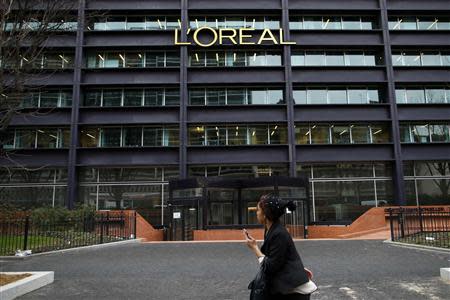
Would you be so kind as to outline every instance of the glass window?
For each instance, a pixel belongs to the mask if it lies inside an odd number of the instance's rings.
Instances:
[[[11,131],[6,131],[5,135],[2,138],[2,143],[3,149],[14,149],[14,140],[15,134],[14,130],[9,130]],[[3,174],[0,173],[0,183],[1,181]]]
[[[401,53],[393,53],[392,56],[392,62],[393,66],[402,66],[403,64],[403,57]]]
[[[246,56],[245,52],[226,52],[226,65],[229,66],[238,67],[242,67],[246,65]]]
[[[437,24],[438,20],[434,17],[420,17],[417,19],[418,23],[418,29],[421,30],[436,30],[437,28]]]
[[[293,52],[291,56],[291,62],[292,66],[304,66],[305,64],[305,53],[303,52]]]
[[[390,141],[390,136],[389,127],[385,125],[371,125],[372,138],[372,142],[376,144],[377,143],[389,143]]]
[[[364,65],[369,66],[374,66],[382,64],[382,57],[373,53],[369,53],[365,52],[364,55]]]
[[[450,142],[449,127],[448,125],[430,125],[431,139],[432,142]]]
[[[225,66],[225,52],[219,52],[207,51],[206,54],[206,66],[211,67]]]
[[[364,30],[371,30],[377,28],[377,22],[374,20],[367,18],[362,18],[361,21],[361,29]]]
[[[343,53],[337,52],[327,52],[326,55],[326,65],[329,66],[343,66],[344,64],[344,57]]]
[[[406,93],[405,89],[401,88],[402,89],[396,89],[395,93],[396,97],[396,103],[400,104],[405,103],[407,103],[406,98]]]
[[[123,143],[124,147],[140,147],[142,144],[142,127],[126,127],[124,128],[123,129]]]
[[[311,17],[303,17],[303,25],[304,29],[315,29],[319,30],[322,29],[322,17],[319,17],[313,16]]]
[[[310,104],[327,104],[327,90],[321,89],[308,89],[307,92],[307,103]]]
[[[371,142],[370,137],[370,133],[369,126],[365,125],[351,125],[350,128],[351,129],[352,143],[359,144],[367,144]]]
[[[240,105],[245,104],[247,103],[246,94],[246,89],[227,89],[227,104],[230,105]]]
[[[142,104],[143,94],[143,90],[141,89],[125,89],[124,92],[124,106],[141,106]]]
[[[179,144],[179,128],[177,127],[166,127],[164,130],[164,135],[163,146],[178,146]]]
[[[122,90],[104,90],[103,93],[103,107],[116,107],[121,106],[122,94]]]
[[[164,90],[162,89],[145,89],[144,94],[144,105],[147,106],[161,106],[163,105],[164,95]]]
[[[448,204],[450,200],[450,189],[448,188],[450,185],[450,179],[416,179],[417,186],[417,190],[419,202],[420,205],[441,205]]]
[[[61,94],[60,107],[70,107],[72,104],[72,91],[63,91],[65,90],[61,91]]]
[[[146,29],[149,30],[164,30],[165,26],[165,19],[164,17],[148,16],[146,18]]]
[[[325,57],[323,52],[306,52],[305,63],[305,65],[310,66],[320,66],[325,65]]]
[[[415,30],[417,29],[417,25],[416,18],[414,17],[401,17],[399,21],[400,23],[400,29],[405,30]]]
[[[206,94],[205,89],[192,89],[190,90],[189,91],[189,97],[190,105],[205,105]]]
[[[246,17],[246,28],[250,28],[257,29],[261,30],[265,28],[264,23],[264,17]]]
[[[64,58],[62,54],[54,53],[46,53],[45,55],[44,53],[43,68],[46,69],[59,69],[63,68],[63,58]]]
[[[126,59],[126,63],[125,66],[128,67],[135,68],[139,68],[144,67],[144,54],[142,53],[126,53],[125,55]]]
[[[376,183],[377,203],[377,207],[381,207],[394,204],[393,203],[393,184],[392,180],[382,180],[384,181],[377,180]]]
[[[294,17],[293,19],[292,17],[289,23],[289,26],[291,30],[299,30],[303,29],[303,24],[302,17]]]
[[[307,104],[307,94],[306,90],[293,90],[294,105],[295,104]]]
[[[143,145],[146,146],[162,146],[162,144],[164,132],[163,128],[155,127],[145,127],[143,130]]]
[[[341,17],[332,16],[330,17],[323,17],[323,20],[322,29],[326,30],[330,29],[331,30],[342,30]]]
[[[347,66],[361,66],[365,65],[364,57],[364,53],[362,52],[346,52],[345,55],[345,62]]]
[[[275,125],[271,125],[269,126],[270,138],[270,144],[287,144],[287,128],[284,126]]]
[[[48,91],[44,92],[41,92],[40,101],[40,107],[58,107],[58,105],[60,93],[59,91]]]
[[[377,89],[369,88],[367,92],[368,92],[368,99],[369,103],[380,103],[379,91]]]
[[[35,148],[36,135],[36,131],[35,130],[27,129],[16,129],[16,136],[15,147],[18,148]]]
[[[125,58],[123,53],[115,52],[117,53],[107,53],[105,54],[105,58],[103,66],[105,68],[123,68],[124,66],[124,64]]]
[[[92,28],[88,27],[88,29],[99,30],[101,31],[106,30],[106,18],[98,18],[100,19],[93,20],[93,26]]]
[[[425,97],[424,90],[422,89],[407,89],[406,92],[407,103],[425,103]]]
[[[56,129],[42,128],[44,129],[38,129],[37,132],[37,148],[57,148],[58,146],[58,130]]]
[[[226,28],[225,22],[225,18],[223,17],[207,17],[206,20],[205,26],[218,29],[221,28]]]
[[[329,144],[330,142],[330,137],[329,126],[327,125],[312,125],[311,128],[311,143],[314,144]]]
[[[424,124],[426,125],[413,125],[412,128],[413,141],[416,143],[428,143],[430,142],[430,138],[428,124]]]
[[[268,127],[265,125],[257,125],[255,126],[249,126],[248,129],[248,134],[251,146],[252,145],[265,144],[269,144],[268,137]]]
[[[40,94],[39,92],[34,92],[36,93],[28,93],[25,95],[24,96],[22,103],[22,107],[27,108],[31,108],[29,107],[35,108],[39,106],[39,102]]]
[[[425,66],[441,66],[440,52],[429,52],[427,53],[423,53],[422,56],[422,65]]]
[[[107,20],[106,26],[106,30],[125,30],[126,28],[126,21],[125,23],[126,18],[124,17],[108,17]]]
[[[328,104],[347,104],[347,94],[346,90],[333,89],[329,89],[328,92]]]
[[[231,125],[229,126],[228,127],[228,144],[231,145],[246,145],[247,143],[247,130],[246,126],[236,125]]]
[[[444,66],[450,66],[450,52],[441,52],[441,58],[443,67]],[[450,28],[448,29],[449,31],[450,29]]]
[[[69,148],[70,146],[70,137],[71,137],[69,129],[60,129],[58,133],[59,133],[58,143],[59,143],[58,147],[63,148]]]
[[[191,53],[189,61],[190,62],[190,66],[196,67],[197,66],[204,67],[206,64],[205,57],[205,53],[203,52],[193,52],[195,53]]]
[[[274,90],[270,89],[266,92],[268,92],[268,104],[284,104],[285,102],[283,96],[283,91],[281,90]]]
[[[421,57],[420,53],[408,52],[404,53],[403,54],[403,65],[406,66],[420,66],[421,64]]]
[[[332,143],[335,144],[350,144],[350,131],[348,126],[339,126],[333,125],[335,126],[331,126],[332,134]]]
[[[266,104],[266,99],[267,91],[264,89],[260,90],[252,89],[253,90],[248,90],[248,104]]]
[[[226,129],[225,127],[211,126],[206,126],[206,145],[210,146],[213,145],[217,146],[218,145],[226,145]]]
[[[80,143],[81,147],[97,147],[99,144],[100,129],[98,128],[86,128],[81,130],[80,139]]]
[[[427,102],[428,103],[444,103],[446,102],[445,95],[445,89],[443,88],[427,88],[425,91]]]
[[[166,55],[166,67],[178,67],[180,64],[180,60],[179,53],[177,52],[167,52]]]
[[[311,133],[308,125],[296,125],[295,128],[295,130],[296,144],[309,144],[310,142],[310,133]]]
[[[121,128],[105,128],[101,129],[101,147],[120,147],[121,145]]]
[[[249,53],[249,55],[247,57],[247,66],[265,66],[266,64],[266,57],[265,52],[252,52],[254,53]]]
[[[348,89],[348,98],[349,104],[367,104],[368,100],[367,99],[367,90],[365,89],[361,89],[352,88]]]
[[[354,17],[346,16],[342,18],[343,24],[343,29],[348,30],[355,30],[361,29],[361,22],[360,17]]]
[[[406,124],[400,124],[400,141],[403,143],[410,143],[412,142],[411,137],[410,126]]]
[[[238,16],[234,16],[236,17],[226,17],[226,27],[229,28],[236,28],[234,29],[244,28],[245,26],[244,21],[244,17]]]
[[[225,89],[206,89],[206,97],[207,105],[225,105]]]
[[[146,54],[146,58],[145,67],[164,67],[165,65],[165,53],[163,52],[147,52]]]
[[[267,52],[266,55],[266,65],[269,66],[280,66],[282,65],[282,61],[281,56],[280,54],[271,52]]]
[[[127,17],[127,21],[126,28],[128,30],[145,30],[145,17],[138,16],[136,17]]]
[[[446,161],[415,161],[415,164],[416,176],[434,176],[441,177],[450,175],[450,162]]]
[[[179,18],[177,17],[166,17],[166,30],[176,29],[180,29],[181,27],[181,22]]]
[[[165,89],[165,105],[168,106],[172,106],[179,105],[180,103],[180,96],[179,89]]]
[[[205,127],[203,126],[196,126],[194,127],[190,127],[189,130],[189,145],[205,145]]]

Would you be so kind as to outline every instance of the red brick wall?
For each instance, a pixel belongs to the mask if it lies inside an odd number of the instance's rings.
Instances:
[[[244,241],[245,240],[242,229],[235,230],[231,229],[216,229],[214,230],[194,230],[194,240],[240,240]],[[264,233],[263,229],[248,229],[249,234],[258,240],[262,240],[264,237]]]

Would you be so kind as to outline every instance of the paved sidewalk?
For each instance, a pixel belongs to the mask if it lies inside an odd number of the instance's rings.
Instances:
[[[1,271],[55,270],[55,280],[53,284],[24,296],[20,299],[142,299],[160,300],[165,299],[225,300],[230,299],[248,299],[247,285],[257,271],[257,261],[243,243],[173,243],[169,244],[139,244],[123,245],[99,249],[88,249],[65,253],[47,255],[19,261],[1,261]],[[311,298],[324,300],[349,299],[400,299],[404,300],[425,299],[437,300],[447,299],[450,294],[450,284],[444,283],[439,277],[439,267],[450,267],[450,254],[397,247],[386,244],[380,241],[348,240],[296,241],[306,266],[310,267],[315,273],[319,291]]]

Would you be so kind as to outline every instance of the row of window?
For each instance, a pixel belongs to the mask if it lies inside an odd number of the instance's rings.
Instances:
[[[415,87],[413,88],[408,87],[404,88],[396,88],[396,102],[400,104],[405,103],[409,104],[414,103],[450,103],[450,88],[440,87],[421,87],[419,88]]]
[[[161,16],[106,16],[108,17],[95,18],[91,18],[88,22],[86,29],[90,31],[120,31],[125,30],[129,31],[138,30],[170,30],[177,29],[181,28],[181,22],[179,17]]]
[[[133,127],[116,127],[94,128],[82,128],[80,136],[80,147],[152,147],[175,146],[179,146],[179,128],[175,126],[137,126]]]
[[[293,51],[291,58],[291,62],[292,66],[375,66],[384,64],[382,55],[367,51],[347,51],[343,52],[335,51]]]
[[[197,88],[189,90],[189,105],[251,105],[255,104],[257,105],[272,104],[281,104],[285,103],[283,94],[283,90],[279,89],[257,88]]]
[[[67,20],[63,20],[56,22],[48,22],[45,28],[41,21],[33,19],[32,21],[20,22],[19,21],[9,22],[8,21],[4,23],[4,30],[8,32],[10,31],[14,31],[16,32],[22,30],[22,29],[26,31],[35,30],[44,30],[57,31],[76,31],[78,27],[78,22],[74,21],[69,18],[65,19]]]
[[[389,29],[392,30],[450,30],[450,18],[446,17],[432,17],[434,16],[429,17],[421,16],[401,16],[399,17],[389,17]]]
[[[337,87],[319,88],[321,87],[302,88],[294,88],[293,95],[295,104],[369,104],[380,103],[381,92],[379,89],[370,87]]]
[[[270,125],[261,125],[237,124],[235,125],[206,125],[190,126],[188,130],[189,134],[189,145],[217,146],[218,145],[253,145],[276,144],[287,144],[287,129],[285,125],[278,125],[274,124]]]
[[[202,51],[200,52],[191,52],[189,58],[189,66],[194,67],[224,67],[222,66],[233,67],[258,66],[282,66],[282,58],[280,52],[268,51]]]
[[[21,129],[12,129],[7,132],[7,135],[3,144],[3,149],[25,149],[48,148],[52,149],[59,148],[68,148],[70,143],[70,130],[62,128],[44,128],[34,129],[25,128]]]
[[[388,143],[391,141],[389,129],[389,126],[381,124],[297,124],[295,128],[296,143],[299,144],[369,144]]]
[[[297,16],[291,16],[290,19],[290,29],[293,30],[370,30],[378,28],[378,23],[375,17],[365,16]]]
[[[123,106],[127,107],[138,106],[174,106],[180,104],[180,93],[178,88],[156,88],[144,89],[107,89],[89,90],[84,93],[84,106],[105,107],[118,107]]]
[[[47,90],[45,91],[39,91],[33,92],[26,94],[22,102],[22,107],[27,108],[42,108],[65,107],[70,107],[72,104],[72,90]]]
[[[402,143],[446,143],[450,142],[450,124],[432,124],[416,123],[414,124],[400,124],[400,139]]]
[[[87,61],[87,68],[140,68],[147,67],[145,68],[158,67],[178,67],[180,64],[179,52],[127,52],[124,51],[120,52],[112,52],[92,53],[88,54]]]
[[[6,69],[13,69],[17,67],[21,68],[40,69],[70,69],[74,67],[74,53],[68,53],[58,52],[54,53],[48,52],[50,53],[45,53],[31,57],[22,56],[22,58],[19,63],[19,65],[14,61],[0,61],[0,66]]]
[[[392,56],[392,62],[394,66],[450,66],[450,52],[438,51],[411,51],[405,52],[393,51]]]
[[[238,29],[242,28],[261,29],[280,29],[280,19],[276,17],[264,16],[207,16],[200,17],[192,17],[190,21],[190,28],[195,29],[203,27],[209,27],[218,29],[223,28],[231,28]]]
[[[169,167],[151,166],[153,167],[131,168],[99,168],[83,167],[78,169],[78,181],[81,183],[87,183],[118,182],[138,182],[161,181],[167,181],[170,179],[174,179],[179,177],[179,167]]]
[[[23,168],[0,168],[0,184],[14,184],[47,183],[67,183],[67,168],[42,168],[34,170],[31,170]]]

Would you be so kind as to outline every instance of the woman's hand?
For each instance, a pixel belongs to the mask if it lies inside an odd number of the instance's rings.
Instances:
[[[309,279],[311,280],[313,278],[313,274],[312,271],[306,268],[304,268],[305,272],[306,272]]]
[[[248,247],[253,250],[258,247],[257,244],[256,240],[250,235],[246,229],[243,229],[243,231],[246,241]]]

